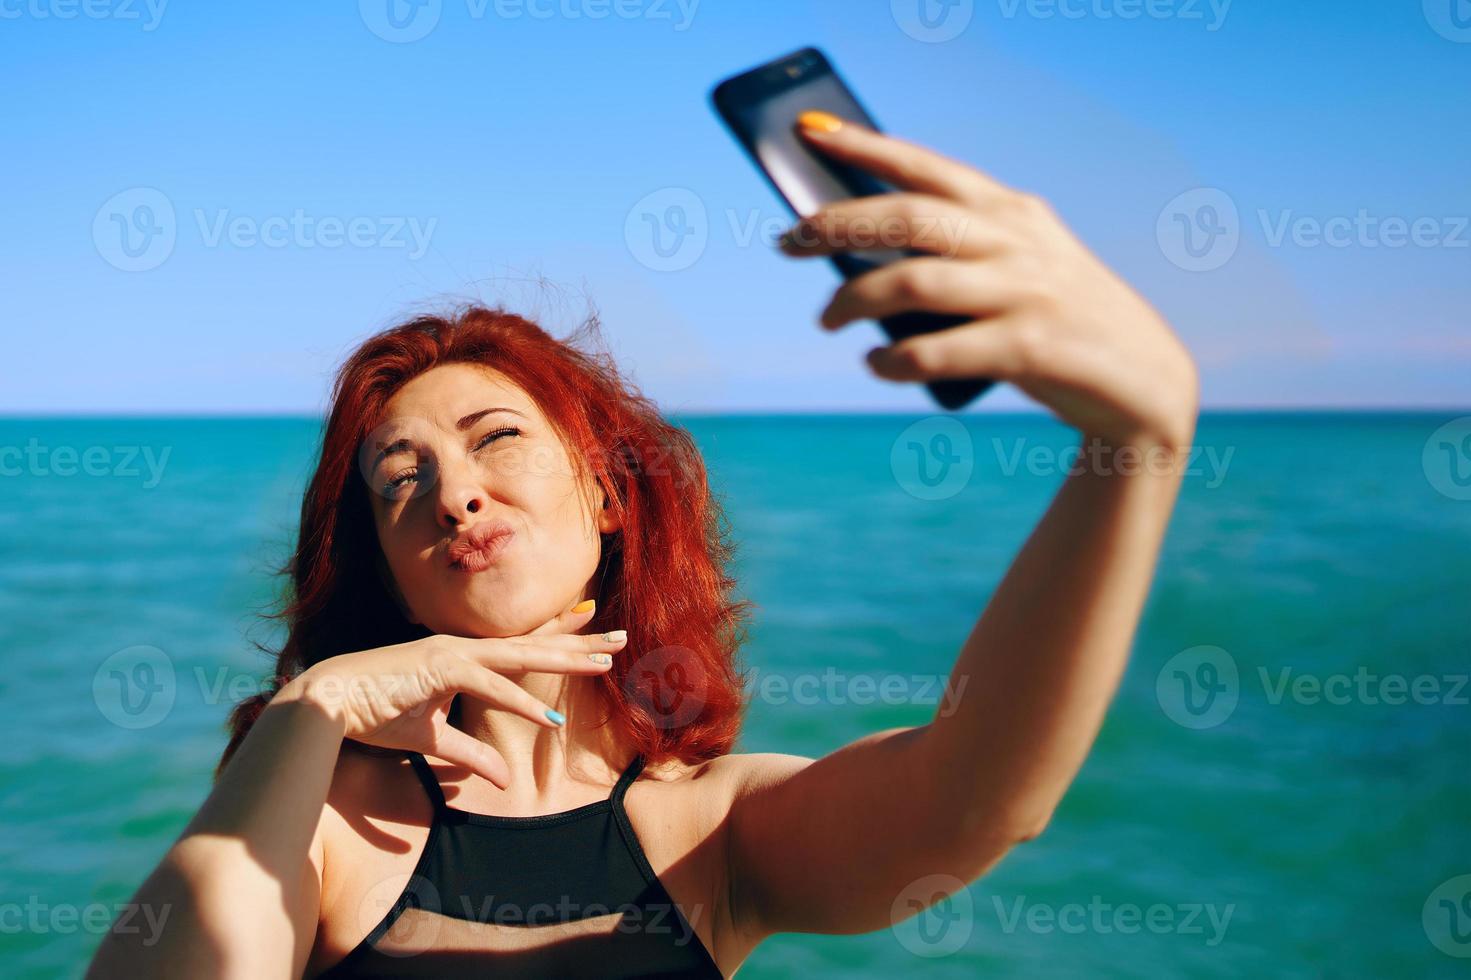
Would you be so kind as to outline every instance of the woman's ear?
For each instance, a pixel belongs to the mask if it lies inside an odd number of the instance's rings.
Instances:
[[[598,529],[600,534],[610,534],[621,530],[621,523],[618,519],[612,507],[609,495],[604,491],[602,495],[602,504],[597,514]]]
[[[388,566],[385,558],[380,547],[376,553],[375,563],[380,579],[406,619],[411,623],[420,624],[420,620],[415,617],[399,590]]]

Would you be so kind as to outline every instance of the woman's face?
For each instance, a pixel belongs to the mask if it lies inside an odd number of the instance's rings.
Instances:
[[[565,445],[530,396],[497,372],[477,365],[452,363],[435,367],[409,381],[389,400],[384,422],[365,439],[358,459],[368,483],[379,543],[409,618],[435,633],[482,637],[520,635],[549,620],[583,596],[602,556],[600,534],[618,530],[592,480],[579,486]],[[482,530],[494,522],[504,522],[513,533],[488,563],[473,558],[457,567],[451,562],[451,546],[474,528]]]

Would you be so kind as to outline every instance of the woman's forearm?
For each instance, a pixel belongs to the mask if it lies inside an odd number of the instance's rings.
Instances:
[[[927,734],[944,780],[939,781],[960,819],[962,833],[1003,831],[1009,838],[1026,839],[1041,831],[1085,759],[1121,678],[1180,484],[1184,451],[1156,446],[1152,457],[1130,449],[1131,458],[1082,455],[1084,465],[1068,479],[1008,572],[965,643],[951,678],[952,690],[963,691],[949,716],[937,716]]]
[[[310,949],[317,916],[317,873],[307,860],[342,742],[342,720],[303,697],[300,689],[288,684],[262,713],[202,806],[131,901],[164,925],[154,937],[116,928],[106,935],[89,969],[88,977],[159,976],[289,975],[303,948]]]

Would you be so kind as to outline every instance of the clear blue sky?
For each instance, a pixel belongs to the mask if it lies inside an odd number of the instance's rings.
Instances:
[[[564,330],[595,302],[614,352],[667,410],[928,409],[920,389],[877,382],[863,371],[860,354],[880,337],[870,323],[827,337],[813,323],[837,279],[826,266],[780,259],[749,223],[779,226],[787,217],[709,111],[705,94],[717,78],[812,42],[826,49],[885,127],[976,163],[1006,181],[1045,194],[1086,241],[1164,310],[1200,357],[1208,406],[1445,406],[1471,403],[1471,13],[1465,0],[1340,3],[1320,0],[1028,0],[925,1],[943,41],[927,41],[912,0],[833,0],[813,3],[730,0],[418,0],[389,20],[388,0],[281,3],[112,0],[0,0],[6,138],[0,168],[8,198],[0,254],[0,308],[9,354],[0,370],[0,412],[315,412],[322,408],[331,371],[354,340],[404,314],[465,297],[504,301]],[[661,272],[638,240],[640,201],[676,187],[704,209],[704,250]],[[1184,251],[1182,221],[1221,226],[1220,200],[1178,195],[1215,187],[1237,211],[1236,231],[1202,259]],[[1393,221],[1419,227],[1419,239],[1394,248]],[[1009,391],[985,400],[984,408],[1017,408],[1023,401]],[[356,221],[357,241],[331,246]]]

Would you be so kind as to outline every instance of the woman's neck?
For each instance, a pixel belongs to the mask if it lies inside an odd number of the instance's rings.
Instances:
[[[552,728],[461,693],[455,726],[500,752],[510,771],[511,785],[504,791],[479,778],[474,792],[496,802],[497,811],[505,814],[555,812],[575,797],[586,796],[588,784],[601,788],[612,783],[631,760],[631,751],[619,746],[610,725],[602,724],[604,708],[597,689],[598,677],[531,672],[503,675],[533,697],[565,715],[565,724]],[[571,805],[587,801],[578,798]]]

